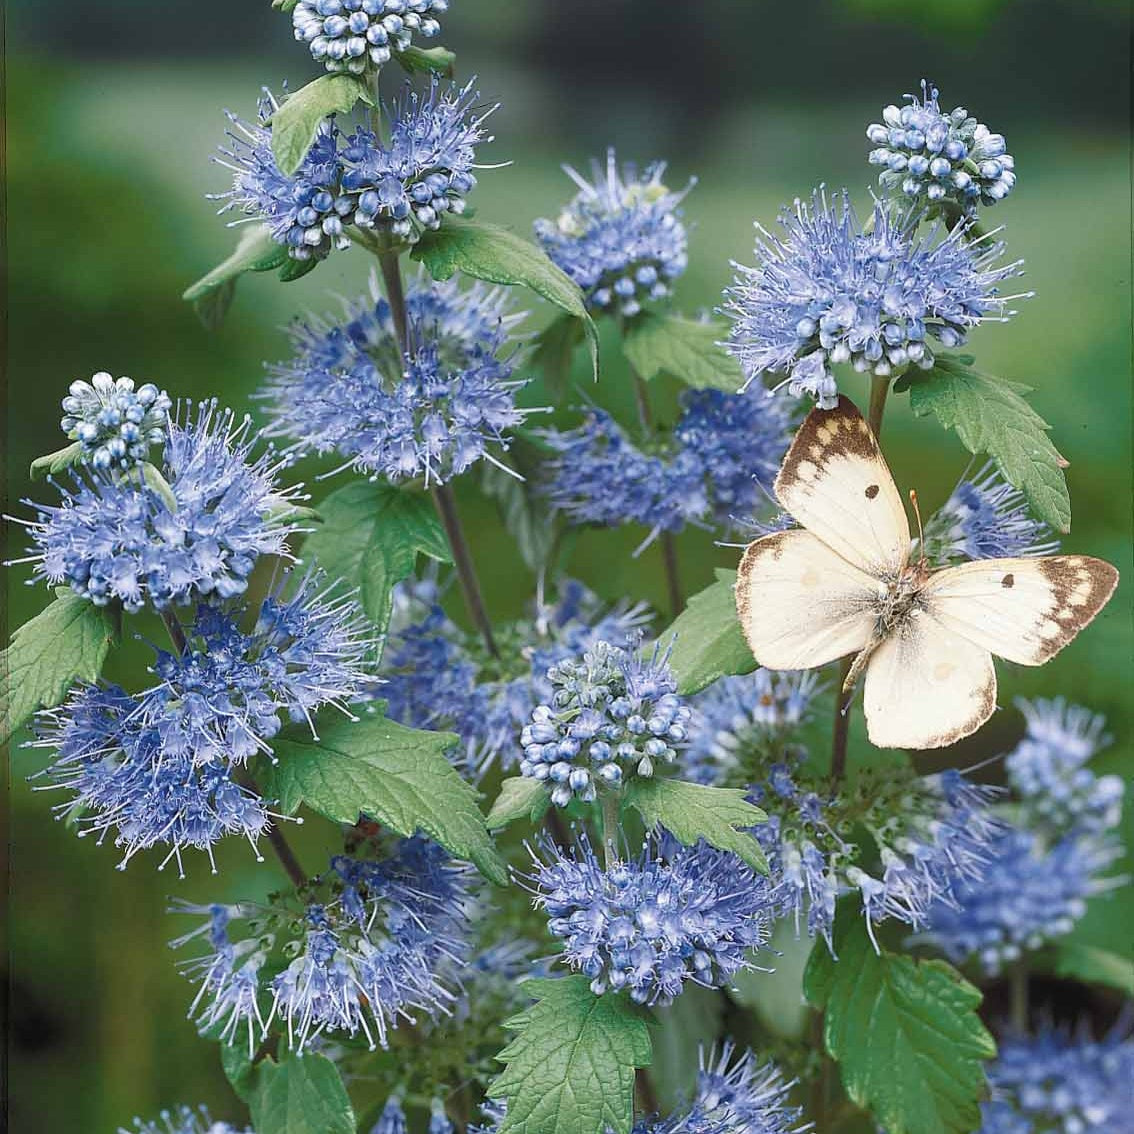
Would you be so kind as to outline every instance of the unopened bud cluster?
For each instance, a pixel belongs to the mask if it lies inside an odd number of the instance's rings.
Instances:
[[[390,60],[393,53],[408,50],[415,32],[424,37],[433,37],[440,31],[440,25],[434,15],[448,10],[448,0],[301,0],[293,10],[293,24],[296,39],[309,45],[313,57],[330,71],[357,74],[380,68]]]
[[[65,434],[82,445],[84,460],[99,469],[130,468],[145,459],[150,445],[159,443],[164,439],[171,401],[167,394],[148,382],[137,388],[130,377],[115,379],[107,372],[98,372],[89,381],[77,380],[70,385],[69,395],[62,400],[63,417],[60,424]]]

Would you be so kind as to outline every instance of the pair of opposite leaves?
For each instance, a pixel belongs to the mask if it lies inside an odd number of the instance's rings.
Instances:
[[[777,501],[802,527],[765,536],[749,545],[741,559],[736,587],[737,608],[747,641],[759,665],[772,670],[809,669],[852,654],[857,655],[843,690],[847,694],[864,671],[864,707],[870,741],[878,747],[924,749],[946,746],[976,731],[995,710],[997,687],[992,655],[1027,666],[1042,665],[1073,640],[1104,606],[1117,586],[1118,571],[1103,560],[1074,555],[979,560],[931,571],[923,558],[911,559],[912,539],[905,508],[872,430],[852,402],[842,396],[835,410],[812,410],[788,451],[774,485]]]

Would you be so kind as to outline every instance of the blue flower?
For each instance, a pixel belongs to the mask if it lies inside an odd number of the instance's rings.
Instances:
[[[213,1121],[207,1109],[203,1106],[195,1109],[183,1105],[172,1111],[163,1111],[157,1120],[145,1121],[139,1118],[135,1119],[133,1129],[119,1128],[119,1134],[254,1134],[250,1127],[240,1130],[235,1126],[223,1121]]]
[[[424,475],[427,484],[444,482],[483,458],[496,462],[491,447],[508,447],[510,433],[530,412],[516,406],[515,395],[527,382],[513,379],[511,357],[500,357],[510,342],[510,332],[523,315],[509,313],[506,292],[478,284],[462,289],[456,280],[437,284],[420,275],[410,286],[407,297],[411,351],[405,358],[399,348],[388,303],[380,295],[376,278],[371,279],[371,298],[348,307],[341,319],[296,324],[291,331],[294,354],[289,361],[269,367],[270,378],[264,394],[268,400],[272,434],[295,438],[297,452],[336,453],[349,468],[397,481]]]
[[[890,105],[882,111],[883,122],[870,125],[865,133],[875,147],[868,156],[871,164],[885,166],[878,183],[889,192],[896,190],[919,203],[955,202],[971,212],[980,204],[991,205],[1005,198],[1015,185],[1014,160],[1006,151],[1005,139],[958,107],[945,114],[938,103],[939,91],[923,79],[921,101],[915,95],[905,95],[909,102],[905,107]]]
[[[647,842],[637,860],[615,861],[607,870],[602,867],[584,836],[575,848],[565,852],[546,840],[541,848],[546,860],[533,855],[534,868],[529,878],[537,905],[547,911],[549,932],[563,941],[562,961],[590,978],[595,995],[624,989],[638,1003],[668,1003],[680,993],[688,980],[706,987],[722,987],[741,969],[750,968],[749,951],[765,945],[774,908],[769,884],[734,856],[701,843],[692,848]]]
[[[1058,551],[1060,544],[1046,524],[1032,516],[1024,495],[1005,480],[990,461],[972,478],[962,479],[943,506],[929,517],[924,526],[923,552],[933,563],[951,563],[977,559],[1047,555]]]
[[[589,307],[594,311],[614,313],[629,318],[641,312],[643,304],[670,296],[673,283],[687,267],[687,237],[678,206],[695,182],[679,193],[670,192],[662,181],[666,167],[664,163],[653,163],[641,171],[629,163],[619,168],[613,148],[608,151],[605,172],[597,161],[593,162],[591,182],[568,165],[563,168],[580,190],[555,221],[540,219],[535,222],[535,234],[552,260],[583,289]]]
[[[128,469],[145,460],[150,446],[165,441],[171,401],[167,394],[149,382],[136,389],[132,379],[124,376],[116,380],[107,372],[98,372],[89,382],[78,380],[71,384],[68,396],[63,399],[61,428],[69,438],[82,444],[82,460],[99,469]]]
[[[385,1104],[378,1120],[372,1128],[369,1134],[407,1134],[406,1117],[399,1098],[395,1095],[389,1098]]]
[[[553,804],[563,807],[577,796],[586,802],[596,798],[598,783],[616,787],[627,775],[652,776],[656,765],[672,762],[687,739],[691,711],[676,693],[677,683],[665,655],[655,648],[651,657],[642,656],[636,643],[625,649],[600,640],[582,652],[582,657],[565,658],[546,671],[554,695],[534,708],[521,734],[521,774],[549,784]]]
[[[807,393],[827,410],[837,403],[838,386],[831,365],[850,362],[856,370],[886,377],[913,365],[928,369],[934,362],[928,336],[949,348],[962,344],[968,331],[990,317],[1006,318],[1008,297],[999,296],[997,284],[1019,273],[1019,263],[996,266],[1004,245],[998,242],[977,246],[962,223],[942,237],[919,238],[915,233],[917,217],[897,221],[881,201],[875,204],[870,230],[862,230],[844,190],[831,199],[816,189],[809,205],[801,201],[780,216],[786,234],[781,240],[758,225],[757,267],[736,266],[739,275],[725,294],[725,311],[734,321],[729,345],[751,382],[766,373],[780,374],[794,396]]]
[[[38,521],[28,526],[38,549],[36,575],[53,585],[66,584],[77,594],[102,607],[117,599],[131,613],[149,604],[158,609],[188,603],[206,595],[227,598],[243,593],[257,558],[266,555],[288,556],[286,541],[295,528],[287,519],[295,514],[296,489],[280,490],[275,480],[281,463],[269,452],[251,456],[259,438],[248,417],[238,423],[231,411],[217,412],[215,401],[200,404],[196,420],[169,424],[165,437],[163,472],[166,485],[159,485],[135,472],[127,476],[93,468],[86,477],[76,476],[59,507],[37,505]]]
[[[446,12],[449,0],[299,0],[292,12],[295,40],[307,43],[315,60],[324,64],[328,71],[358,74],[379,69],[390,60],[392,53],[405,51],[410,47],[414,32],[426,38],[438,35],[441,26],[433,14]]]
[[[179,948],[203,936],[210,947],[206,954],[182,964],[187,975],[201,986],[190,1010],[202,1031],[219,1027],[222,1040],[231,1044],[244,1035],[250,1051],[278,1018],[289,1047],[300,1052],[323,1033],[362,1034],[371,1048],[388,1045],[388,1033],[403,1021],[414,1025],[418,1010],[429,1016],[449,1013],[467,952],[468,869],[451,863],[440,848],[421,837],[400,841],[394,855],[380,862],[335,856],[328,872],[304,890],[305,906],[297,913],[292,904],[197,907],[183,902],[176,910],[206,918],[199,927],[172,943]],[[326,901],[315,899],[325,889]]]

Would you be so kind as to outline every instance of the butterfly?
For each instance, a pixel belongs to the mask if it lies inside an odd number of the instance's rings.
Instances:
[[[904,505],[871,428],[851,401],[841,396],[836,409],[811,411],[790,446],[773,487],[779,503],[802,527],[766,535],[744,549],[734,595],[746,640],[760,665],[771,670],[809,669],[855,654],[843,691],[847,695],[864,672],[864,710],[870,743],[883,748],[925,749],[946,746],[976,731],[994,712],[998,690],[992,655],[1027,666],[1042,665],[1067,645],[1101,610],[1117,586],[1118,571],[1103,560],[1075,555],[977,560],[937,570],[911,555],[913,544]]]

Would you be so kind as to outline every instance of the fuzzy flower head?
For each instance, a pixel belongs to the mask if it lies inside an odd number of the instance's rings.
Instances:
[[[355,74],[376,71],[391,59],[393,53],[403,52],[410,47],[415,33],[424,38],[436,36],[441,29],[436,15],[447,11],[449,0],[299,0],[292,11],[295,40],[308,44],[313,58],[324,65],[328,71]]]
[[[524,752],[520,774],[549,783],[552,803],[564,807],[576,796],[587,802],[596,798],[598,783],[617,787],[627,775],[652,776],[657,765],[672,762],[687,739],[691,712],[676,692],[677,684],[666,655],[655,646],[652,656],[644,658],[636,644],[625,650],[600,640],[578,657],[558,662],[546,674],[554,692],[549,702],[537,704],[520,736]]]
[[[1005,139],[968,114],[963,106],[944,113],[938,103],[939,91],[923,79],[921,99],[907,94],[908,106],[886,106],[882,113],[883,122],[869,125],[866,136],[876,148],[869,153],[870,164],[884,167],[878,181],[886,192],[898,191],[919,204],[938,205],[952,201],[969,213],[979,205],[993,205],[1008,196],[1015,184],[1014,160],[1006,150]]]
[[[268,432],[295,439],[298,453],[335,453],[348,468],[396,482],[423,475],[428,483],[441,483],[468,470],[481,457],[495,462],[491,449],[508,446],[510,433],[529,413],[516,405],[516,394],[527,382],[513,378],[511,332],[524,315],[510,312],[505,290],[476,284],[462,289],[457,280],[436,284],[419,275],[407,290],[410,354],[402,356],[389,307],[372,277],[370,298],[347,307],[341,318],[297,323],[292,329],[293,358],[270,367],[265,395],[273,421]]]
[[[250,1127],[240,1130],[235,1126],[223,1121],[213,1121],[207,1109],[203,1106],[195,1109],[185,1106],[181,1106],[172,1111],[162,1111],[157,1120],[144,1121],[140,1118],[135,1119],[132,1129],[120,1128],[118,1134],[254,1134]]]
[[[150,446],[164,442],[172,402],[166,393],[149,382],[135,389],[135,382],[126,376],[115,380],[108,372],[98,372],[89,382],[78,380],[72,383],[62,405],[64,415],[60,424],[64,433],[82,447],[82,460],[97,469],[130,469],[146,459]]]
[[[608,151],[605,172],[597,161],[593,162],[590,182],[569,165],[563,168],[580,190],[555,221],[540,219],[535,222],[535,234],[552,260],[582,288],[591,311],[631,318],[641,311],[644,304],[670,296],[673,283],[687,269],[687,239],[679,205],[695,182],[675,194],[663,182],[665,163],[653,163],[640,172],[633,164],[618,165],[613,148]]]
[[[937,564],[952,564],[975,559],[1041,556],[1056,553],[1060,546],[1047,525],[1033,517],[1023,494],[1004,479],[990,461],[973,478],[961,480],[944,505],[930,516],[924,526],[923,552],[930,561]]]
[[[182,964],[185,974],[200,985],[190,1013],[203,1031],[219,1028],[224,1043],[247,1042],[249,1054],[277,1019],[290,1049],[302,1052],[315,1038],[326,1033],[362,1034],[371,1048],[388,1044],[388,1033],[402,1022],[416,1024],[415,1013],[447,1013],[455,998],[455,973],[465,962],[469,871],[451,863],[440,848],[420,836],[400,842],[391,858],[375,861],[337,855],[328,872],[305,888],[302,899],[264,907],[251,905],[177,906],[178,912],[205,918],[200,926],[173,943],[178,948],[202,937],[209,944],[206,954]]]
[[[739,275],[726,294],[725,312],[734,320],[729,348],[742,364],[749,382],[767,373],[783,375],[792,395],[809,394],[826,410],[837,404],[838,387],[831,366],[849,362],[855,370],[885,377],[911,366],[932,367],[931,337],[948,349],[964,343],[969,330],[990,318],[1006,319],[1008,297],[1000,297],[997,284],[1019,273],[1019,263],[997,266],[1004,245],[996,241],[978,247],[961,224],[944,236],[917,237],[913,222],[896,220],[881,202],[875,204],[872,229],[863,231],[844,190],[830,199],[824,190],[814,191],[809,204],[799,201],[780,217],[786,235],[778,237],[758,226],[757,267],[735,264]]]
[[[199,404],[196,418],[167,424],[159,479],[135,470],[128,476],[94,468],[63,490],[63,503],[57,507],[37,505],[39,516],[29,527],[38,550],[35,575],[52,585],[69,585],[74,592],[101,607],[117,599],[131,613],[149,604],[159,610],[210,596],[226,599],[243,593],[256,559],[267,554],[288,557],[286,539],[296,528],[287,522],[295,513],[296,489],[280,491],[275,480],[282,465],[270,451],[252,456],[260,437],[247,417],[239,422],[231,411],[219,411],[213,401]]]
[[[541,848],[544,858],[533,855],[534,868],[529,878],[537,906],[547,911],[549,932],[562,940],[562,962],[589,977],[595,995],[626,989],[634,1002],[651,1004],[671,1002],[689,981],[708,987],[724,987],[740,969],[751,967],[748,952],[765,945],[774,909],[769,883],[734,856],[700,843],[692,848],[647,841],[637,859],[616,861],[604,869],[585,837],[568,853],[547,842]]]

